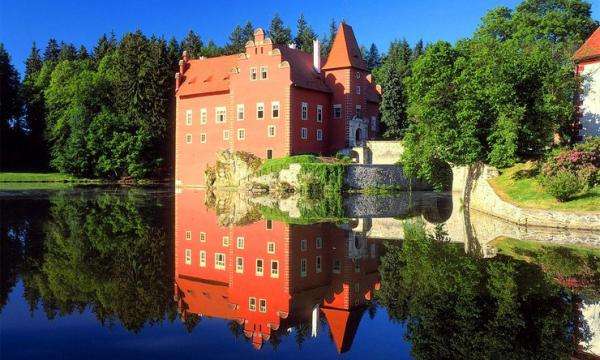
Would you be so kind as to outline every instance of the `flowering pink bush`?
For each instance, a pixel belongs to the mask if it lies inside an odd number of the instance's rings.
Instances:
[[[591,138],[590,140],[576,146],[572,149],[565,149],[547,159],[542,167],[542,176],[546,178],[554,177],[563,172],[569,172],[577,176],[580,181],[588,187],[592,187],[600,184],[600,141]]]

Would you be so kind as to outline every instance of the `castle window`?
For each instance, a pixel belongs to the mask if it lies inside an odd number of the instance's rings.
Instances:
[[[192,261],[192,254],[191,249],[186,249],[185,252],[185,264],[187,265],[191,265]]]
[[[333,263],[333,265],[332,272],[336,274],[340,274],[341,270],[341,263],[339,259],[335,259]]]
[[[307,120],[308,118],[308,103],[304,102],[302,102],[301,107],[301,116],[302,120]]]
[[[360,79],[361,75],[361,73],[360,72],[356,72],[356,73],[355,75],[356,79]]]
[[[256,67],[251,67],[250,70],[250,80],[255,81],[253,80],[257,80],[257,71]]]
[[[323,106],[321,105],[317,105],[317,116],[316,121],[320,123],[323,122]]]
[[[215,109],[216,117],[215,119],[216,123],[224,123],[226,120],[226,107],[216,107]]]
[[[266,154],[267,159],[272,159],[273,155],[273,150],[271,149],[267,149]]]
[[[263,119],[264,117],[264,103],[257,103],[257,119]]]
[[[192,235],[191,231],[186,231],[185,235],[185,239],[187,240],[191,240],[192,236]]]
[[[238,129],[237,135],[237,139],[241,141],[245,140],[245,129]]]
[[[206,252],[204,251],[200,251],[200,267],[205,267],[206,265]]]
[[[215,253],[215,269],[221,270],[225,270],[225,258],[226,260],[225,254],[221,253]]]
[[[354,265],[355,273],[360,273],[360,263],[357,261],[359,260],[357,260]]]
[[[360,95],[361,93],[361,88],[360,86],[356,86],[356,91],[355,91],[357,95]]]
[[[207,114],[207,110],[206,108],[202,108],[200,112],[200,120],[201,124],[205,124],[207,123],[207,119],[208,115]]]
[[[256,298],[253,297],[249,297],[249,310],[252,311],[256,311]]]
[[[323,139],[323,133],[321,129],[317,129],[316,134],[316,138],[318,141],[322,141]]]
[[[237,107],[237,120],[239,121],[244,120],[244,104],[238,104]]]
[[[262,66],[260,67],[261,79],[267,79],[268,75],[267,68],[266,66]]]
[[[275,252],[275,243],[273,242],[268,242],[267,245],[267,252],[270,254],[274,254]]]
[[[278,278],[279,276],[279,262],[274,260],[272,260],[271,263],[271,277],[274,278]]]
[[[317,237],[315,243],[316,249],[322,249],[323,245],[323,239],[321,237]]]
[[[358,118],[362,118],[362,110],[361,105],[356,105],[355,111],[355,116]]]
[[[187,110],[186,113],[186,125],[190,126],[191,124],[192,126],[192,110]]]
[[[259,302],[259,311],[263,313],[266,313],[267,309],[267,304],[266,299],[260,299]]]
[[[302,239],[300,243],[301,251],[307,251],[307,241],[306,239]]]
[[[307,275],[307,260],[303,258],[302,260],[301,258],[300,269],[300,273],[301,277],[306,277]]]
[[[185,140],[187,144],[191,144],[192,142],[192,134],[186,134],[185,136]]]
[[[224,236],[222,239],[222,246],[227,247],[229,246],[229,238],[228,236]]]
[[[306,128],[301,128],[301,139],[307,139],[308,137],[308,129]]]
[[[238,249],[244,249],[245,243],[245,238],[243,237],[237,237],[237,243],[236,245]]]
[[[207,137],[206,133],[202,133],[200,134],[201,136],[201,143],[206,143],[207,139]]]
[[[200,235],[200,242],[206,242],[206,234],[205,232],[201,232]]]
[[[272,107],[272,118],[275,119],[279,118],[280,104],[278,101],[275,101],[271,103]]]
[[[272,225],[272,220],[266,220],[266,228],[267,230],[271,230],[273,228]]]
[[[269,125],[268,128],[268,137],[275,137],[276,133],[276,129],[275,125]]]
[[[236,273],[243,273],[244,267],[244,259],[241,257],[236,257]]]
[[[257,259],[256,262],[256,266],[255,275],[258,276],[263,276],[264,272],[263,264],[263,260],[261,259]]]
[[[230,131],[228,130],[224,130],[223,133],[223,140],[228,141],[230,138]]]
[[[322,261],[321,256],[316,256],[316,273],[320,273],[322,270]]]
[[[341,113],[342,107],[341,109],[341,104],[335,104],[333,107],[333,118],[339,119],[340,117],[341,119]]]

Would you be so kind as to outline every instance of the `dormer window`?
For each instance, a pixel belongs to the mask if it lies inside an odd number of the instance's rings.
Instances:
[[[250,80],[255,81],[253,80],[257,80],[257,68],[255,67],[251,67],[250,70]]]

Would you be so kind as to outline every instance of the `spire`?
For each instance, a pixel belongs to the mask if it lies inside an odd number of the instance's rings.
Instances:
[[[367,66],[365,62],[362,58],[362,55],[353,32],[352,27],[342,22],[340,24],[332,46],[323,69],[325,70],[351,67],[366,70]]]
[[[590,59],[595,58],[600,58],[600,26],[585,42],[577,51],[572,58],[576,61],[581,61]]]
[[[340,354],[348,351],[351,347],[359,324],[365,309],[363,306],[352,310],[348,310],[332,308],[321,308],[324,314],[330,329],[331,334],[337,349]]]

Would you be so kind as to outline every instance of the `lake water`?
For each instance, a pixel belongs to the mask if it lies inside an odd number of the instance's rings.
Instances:
[[[600,242],[599,233],[523,228],[482,214],[464,213],[460,200],[450,194],[418,193],[389,196],[352,196],[332,203],[307,205],[303,200],[248,199],[235,193],[209,194],[199,190],[174,191],[168,188],[79,188],[62,190],[0,192],[1,237],[0,354],[2,359],[263,358],[281,358],[512,359],[560,359],[600,352],[600,305],[600,249],[584,246]]]

